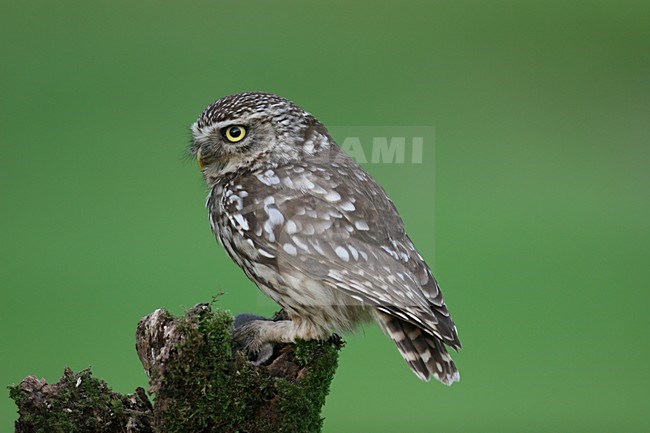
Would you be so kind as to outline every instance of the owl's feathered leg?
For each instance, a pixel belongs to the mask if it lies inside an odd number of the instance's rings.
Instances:
[[[296,339],[311,340],[324,340],[330,337],[330,333],[306,321],[290,320],[258,320],[259,316],[248,315],[255,318],[257,320],[248,320],[239,326],[235,326],[233,333],[233,341],[236,347],[240,348],[247,353],[254,363],[261,364],[272,355],[272,343],[293,343]],[[262,353],[268,353],[268,346],[271,345],[271,353],[267,356],[265,360],[260,361]]]
[[[422,329],[410,323],[385,313],[377,312],[376,320],[384,332],[390,336],[397,346],[403,358],[419,378],[427,382],[432,376],[444,384],[449,385],[460,380],[460,375],[444,344],[436,337],[426,332]]]

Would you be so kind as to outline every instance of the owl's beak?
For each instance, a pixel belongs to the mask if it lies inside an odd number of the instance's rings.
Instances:
[[[201,158],[201,152],[200,148],[199,148],[196,153],[196,157],[199,169],[200,170],[202,171],[203,167],[203,164]]]

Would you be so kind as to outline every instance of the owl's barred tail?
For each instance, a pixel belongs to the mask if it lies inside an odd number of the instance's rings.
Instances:
[[[378,313],[377,320],[380,326],[391,338],[396,344],[401,354],[416,375],[424,381],[429,381],[431,376],[449,386],[460,380],[460,375],[444,344],[437,338],[428,334],[420,328],[410,323],[384,313]]]

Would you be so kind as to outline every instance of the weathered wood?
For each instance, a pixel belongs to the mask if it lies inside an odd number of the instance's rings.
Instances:
[[[52,385],[30,376],[11,389],[10,394],[18,406],[20,417],[16,424],[16,433],[55,432],[139,433],[222,432],[262,433],[269,432],[319,432],[322,425],[320,412],[337,366],[339,344],[327,342],[305,342],[276,346],[271,358],[259,366],[254,366],[241,353],[232,350],[231,337],[233,318],[229,313],[219,310],[213,311],[208,304],[198,304],[181,317],[174,317],[165,310],[160,309],[141,319],[136,332],[136,350],[149,378],[149,393],[155,395],[153,406],[149,401],[144,390],[140,388],[132,395],[115,394],[103,381],[93,378],[89,370],[75,373],[67,368],[60,382]]]

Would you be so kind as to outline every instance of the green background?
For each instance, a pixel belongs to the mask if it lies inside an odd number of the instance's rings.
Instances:
[[[203,205],[206,192],[195,164],[182,156],[189,141],[188,127],[207,104],[224,95],[249,89],[272,91],[294,100],[329,126],[434,126],[437,139],[424,150],[424,164],[366,164],[396,202],[412,238],[437,275],[465,346],[455,357],[463,379],[451,388],[416,380],[389,340],[372,325],[349,337],[324,413],[326,432],[638,432],[649,427],[650,186],[650,5],[647,1],[417,2],[29,1],[1,2],[0,137],[0,291],[0,386],[17,383],[29,373],[56,382],[65,367],[89,367],[118,391],[128,392],[147,383],[133,347],[137,319],[163,305],[177,313],[224,290],[221,305],[235,312],[273,313],[275,306],[264,299],[214,241]],[[8,398],[0,398],[0,431],[11,432],[16,408]]]

